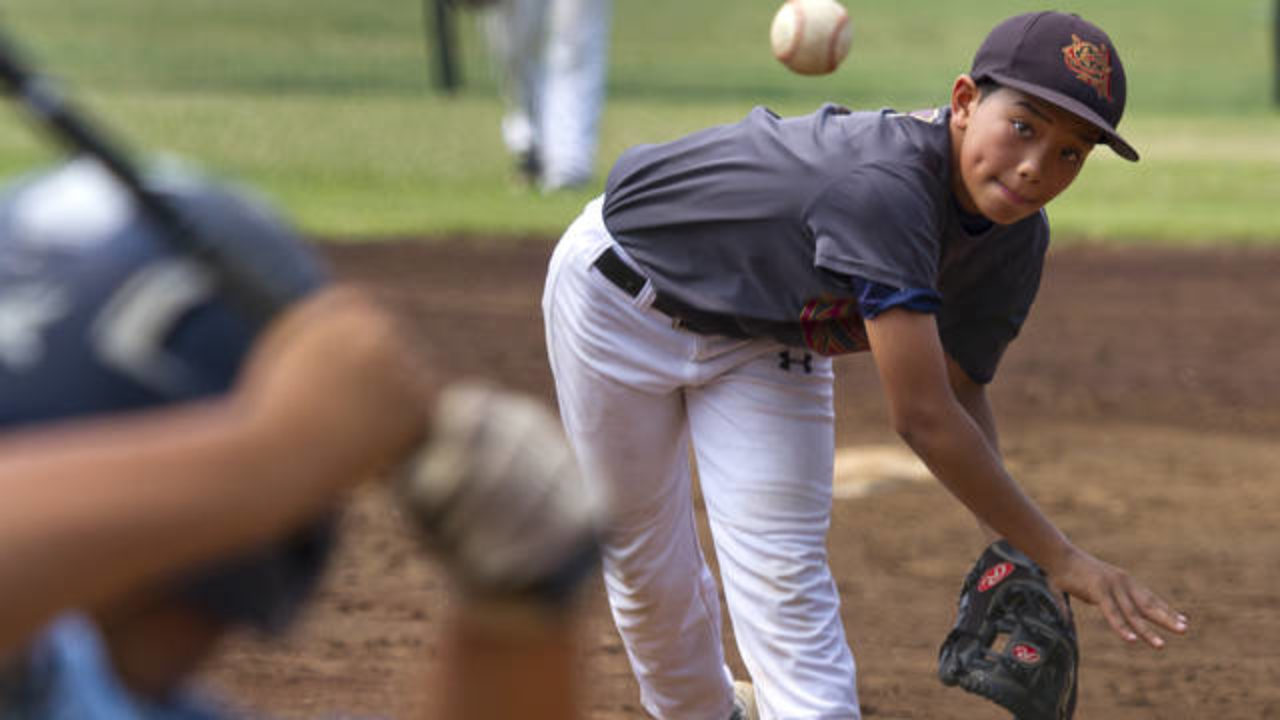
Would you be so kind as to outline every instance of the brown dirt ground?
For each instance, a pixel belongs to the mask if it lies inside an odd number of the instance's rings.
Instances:
[[[1077,609],[1082,635],[1080,718],[1280,718],[1280,613],[1276,613],[1278,542],[1280,444],[1280,334],[1275,332],[1280,293],[1280,251],[1137,250],[1075,247],[1051,252],[1040,301],[991,390],[1008,463],[1025,487],[1079,544],[1137,574],[1184,609],[1194,622],[1191,634],[1160,653],[1123,644],[1091,608]],[[443,596],[437,569],[414,548],[382,491],[375,485],[356,493],[345,516],[343,544],[318,600],[289,637],[271,643],[236,637],[205,674],[209,683],[274,717],[427,717]],[[1007,718],[995,706],[939,684],[934,676],[937,645],[950,626],[959,580],[982,545],[967,513],[937,485],[905,485],[836,506],[829,550],[844,600],[845,625],[859,663],[861,696],[867,718]],[[442,375],[479,374],[552,398],[537,304],[551,241],[535,238],[495,241],[469,240],[332,245],[327,251],[342,275],[374,284],[424,332]],[[583,702],[593,720],[644,717],[597,582],[588,593],[583,612]],[[842,443],[893,442],[873,369],[866,357],[850,357],[838,365],[839,435]]]

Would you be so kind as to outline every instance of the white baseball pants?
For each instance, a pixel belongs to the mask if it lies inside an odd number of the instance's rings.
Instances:
[[[651,307],[655,293],[649,283],[633,298],[593,268],[593,262],[609,247],[630,261],[604,228],[599,198],[569,227],[552,256],[543,301],[547,343],[563,421],[584,473],[610,499],[611,521],[603,553],[604,578],[612,612],[640,688],[643,707],[656,718],[721,720],[732,713],[732,689],[724,658],[717,586],[702,553],[695,527],[689,452],[692,447],[738,649],[755,685],[760,712],[764,718],[858,719],[854,661],[843,632],[838,593],[828,565],[825,542],[831,514],[834,443],[833,376],[830,359],[813,357],[808,365],[779,362],[787,349],[773,342],[698,335],[674,328],[671,319]]]

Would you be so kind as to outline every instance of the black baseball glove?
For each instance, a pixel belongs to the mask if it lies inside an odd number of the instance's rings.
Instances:
[[[1017,720],[1071,720],[1076,704],[1078,657],[1077,635],[1068,604],[1059,605],[1042,569],[1002,539],[987,547],[965,579],[958,602],[958,616],[954,627],[940,648],[938,677],[946,685],[957,685],[970,692],[986,697],[1011,711]]]

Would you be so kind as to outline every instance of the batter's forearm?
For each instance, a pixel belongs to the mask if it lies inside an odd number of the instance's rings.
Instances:
[[[514,717],[572,719],[581,716],[575,676],[577,654],[574,624],[569,612],[555,613],[533,603],[512,599],[506,603],[480,602],[456,604],[445,634],[446,660],[442,665],[441,716],[474,720],[507,720]]]
[[[55,615],[71,607],[90,605],[182,567],[262,542],[323,508],[340,484],[325,479],[341,470],[328,465],[323,451],[302,451],[248,423],[230,402],[215,402],[128,417],[11,434],[0,445],[0,578],[0,587],[12,588],[0,617],[0,654]]]
[[[430,395],[417,360],[399,341],[399,327],[367,296],[352,288],[334,287],[314,294],[279,316],[256,344],[234,391],[216,399],[150,411],[121,414],[10,433],[0,439],[0,585],[12,589],[0,619],[0,652],[53,614],[70,607],[87,606],[188,565],[266,542],[327,508],[341,492],[409,451],[426,430]]]

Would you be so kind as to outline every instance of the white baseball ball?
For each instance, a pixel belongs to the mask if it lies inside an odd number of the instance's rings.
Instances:
[[[830,73],[836,69],[849,51],[852,37],[852,29],[846,8],[835,0],[788,0],[775,14],[771,27],[770,37],[773,53],[778,60],[796,73],[807,75],[820,75]]]

